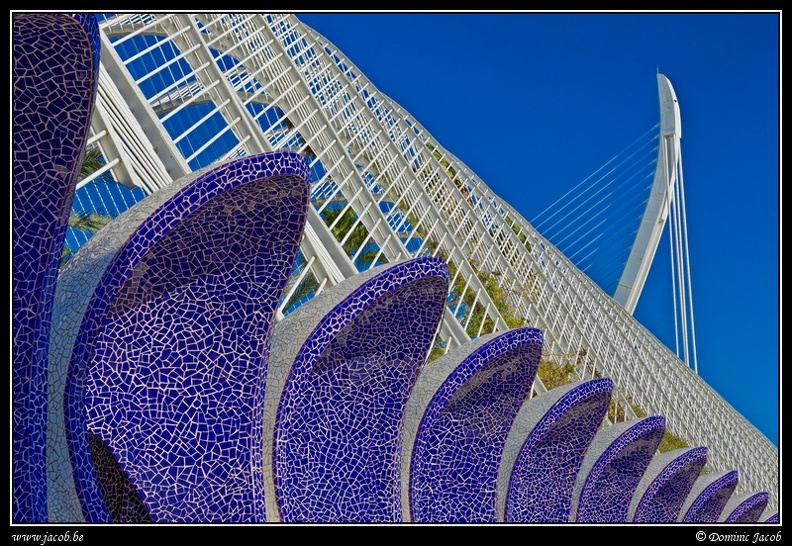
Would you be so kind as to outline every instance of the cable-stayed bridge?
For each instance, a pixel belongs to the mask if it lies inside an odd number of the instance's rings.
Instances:
[[[532,224],[499,197],[462,162],[440,144],[412,116],[380,91],[331,43],[290,14],[125,14],[105,18],[101,25],[102,53],[98,97],[89,145],[98,146],[103,166],[81,180],[73,209],[75,220],[118,215],[128,206],[190,172],[229,158],[275,150],[293,150],[305,155],[311,168],[312,194],[299,260],[278,313],[283,316],[332,285],[377,265],[419,255],[442,256],[451,269],[451,290],[435,349],[439,354],[479,336],[524,325],[540,327],[546,335],[544,359],[569,368],[581,378],[610,376],[616,384],[621,407],[612,419],[633,419],[637,411],[666,416],[669,430],[691,443],[710,447],[709,465],[715,471],[740,470],[740,489],[770,491],[773,506],[778,488],[778,450],[685,364],[695,365],[693,335],[682,360],[631,317],[663,226],[668,217],[679,245],[681,292],[687,299],[683,209],[668,207],[681,182],[678,117],[672,88],[660,74],[661,121],[594,178],[602,185],[583,185]],[[75,253],[93,228],[75,221],[66,244]],[[602,231],[613,217],[634,219],[617,234]],[[636,196],[600,212],[605,195]],[[643,196],[626,188],[644,187]],[[624,252],[609,257],[605,248]]]
[[[629,312],[634,312],[662,236],[666,230],[670,249],[672,280],[671,292],[674,306],[675,348],[677,355],[698,373],[684,188],[681,154],[681,123],[677,98],[669,79],[657,73],[661,120],[585,179],[576,185],[532,219],[532,225],[558,248],[580,269]]]

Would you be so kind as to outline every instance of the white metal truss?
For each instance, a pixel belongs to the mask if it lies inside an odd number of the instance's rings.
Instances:
[[[289,14],[179,14],[117,15],[102,21],[102,74],[93,131],[116,180],[139,186],[149,193],[198,166],[240,155],[287,149],[303,152],[315,176],[310,209],[301,250],[310,273],[320,283],[317,292],[383,260],[392,261],[419,254],[442,256],[452,267],[452,291],[460,291],[448,307],[438,337],[447,349],[481,335],[523,324],[541,328],[545,335],[545,358],[572,364],[582,379],[607,375],[615,381],[627,419],[634,416],[632,405],[666,418],[669,430],[692,444],[709,447],[709,465],[714,471],[740,469],[739,491],[768,491],[774,507],[779,486],[778,449],[614,300],[606,294],[460,161],[438,143],[416,120],[376,88],[333,44]],[[354,227],[337,236],[323,218],[335,206],[353,216]],[[171,123],[185,111],[198,105],[212,109],[189,127],[177,128]],[[203,139],[201,146],[178,148],[200,131]],[[162,62],[163,55],[175,48],[178,52],[173,62]],[[371,249],[374,258],[362,265],[359,259]],[[169,81],[152,93],[151,81]],[[355,228],[366,235],[358,241],[350,235]],[[639,276],[628,284],[640,290]]]

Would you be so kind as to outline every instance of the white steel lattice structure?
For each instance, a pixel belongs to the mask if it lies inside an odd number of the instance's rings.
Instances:
[[[278,315],[287,314],[301,297],[307,298],[373,265],[423,254],[441,256],[451,265],[452,293],[435,347],[445,350],[481,335],[525,324],[544,330],[546,359],[573,366],[581,379],[601,375],[612,377],[621,396],[624,418],[635,417],[632,404],[667,419],[669,429],[692,444],[708,446],[712,471],[740,470],[739,492],[768,491],[771,507],[777,507],[779,461],[776,447],[640,324],[618,302],[606,294],[450,152],[444,149],[416,120],[377,89],[333,44],[289,14],[177,14],[125,14],[100,18],[102,46],[98,99],[90,143],[97,143],[115,181],[151,193],[195,169],[236,156],[285,149],[297,150],[308,158],[313,178],[312,200],[301,248],[301,261]],[[671,138],[672,156],[679,140]]]

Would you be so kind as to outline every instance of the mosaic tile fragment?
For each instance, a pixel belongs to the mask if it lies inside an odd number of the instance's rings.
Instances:
[[[704,446],[675,450],[659,454],[654,457],[637,488],[632,500],[628,514],[628,521],[655,523],[677,522],[681,508],[694,483],[701,473],[707,461],[707,450]]]
[[[713,473],[700,476],[695,483],[682,508],[680,521],[688,523],[709,523],[717,521],[738,483],[738,470],[733,470],[722,473]]]
[[[757,522],[767,506],[769,499],[769,495],[766,491],[735,496],[729,499],[724,507],[719,520],[729,523],[753,523]]]
[[[12,242],[13,264],[13,400],[12,419],[13,441],[13,501],[12,520],[18,522],[42,522],[48,519],[46,442],[48,397],[47,360],[52,313],[52,301],[69,212],[94,106],[98,56],[98,27],[93,15],[75,17],[57,13],[13,14],[13,125]]]
[[[279,152],[242,158],[194,172],[132,207],[95,235],[65,267],[58,290],[58,342],[50,356],[57,365],[52,382],[59,385],[66,369],[65,436],[74,469],[74,488],[88,521],[108,521],[110,517],[98,486],[85,429],[103,441],[128,476],[154,521],[263,521],[263,490],[260,468],[261,423],[270,325],[299,245],[308,203],[308,169],[303,158],[295,153]]]
[[[573,499],[572,521],[585,522],[626,522],[630,501],[638,484],[647,468],[665,432],[665,418],[658,416],[651,416],[645,418],[618,423],[602,430],[595,436],[582,464],[575,488]]]
[[[607,377],[557,387],[526,402],[517,417],[509,436],[499,476],[499,515],[502,522],[569,522],[575,483],[584,457],[607,412],[613,389],[613,381]]]
[[[151,516],[138,492],[134,487],[106,444],[98,436],[89,433],[89,445],[92,457],[97,474],[97,480],[111,520],[117,523],[147,523],[152,522]]]
[[[766,517],[760,518],[759,522],[760,521],[767,523],[779,523],[779,514],[780,513],[776,512]]]
[[[403,482],[409,484],[409,517],[412,522],[497,522],[497,486],[498,470],[507,436],[517,412],[530,392],[541,355],[543,339],[540,330],[533,328],[523,328],[484,336],[455,348],[427,366],[419,378],[408,405],[406,447],[402,468],[409,468],[409,478],[403,469]]]
[[[268,405],[277,402],[271,445],[265,443],[265,474],[270,472],[272,493],[277,503],[278,519],[288,522],[380,522],[400,520],[400,457],[404,408],[413,385],[424,364],[441,319],[448,290],[448,267],[437,258],[418,258],[372,269],[342,282],[292,313],[277,325],[273,334],[270,369],[275,379],[267,394]],[[268,471],[267,457],[271,456],[271,467]]]

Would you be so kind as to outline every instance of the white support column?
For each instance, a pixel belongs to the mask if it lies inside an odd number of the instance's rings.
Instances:
[[[121,96],[135,123],[142,132],[145,138],[155,152],[159,161],[165,168],[171,180],[175,180],[191,172],[189,167],[163,127],[153,110],[146,100],[138,86],[133,83],[129,73],[106,35],[101,32],[101,53],[102,65],[105,69],[111,81],[115,82],[115,88]]]

